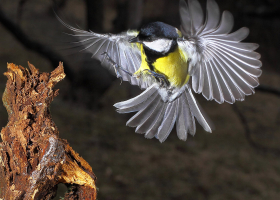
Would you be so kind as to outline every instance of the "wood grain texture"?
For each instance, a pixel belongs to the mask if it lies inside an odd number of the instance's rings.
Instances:
[[[58,96],[58,89],[53,89],[54,86],[65,77],[65,75],[62,63],[51,73],[40,73],[39,70],[29,63],[29,69],[9,63],[8,64],[8,71],[3,74],[8,78],[3,98],[3,103],[7,110],[9,118],[8,124],[1,130],[2,143],[0,143],[0,199],[10,200],[11,199],[21,199],[25,200],[34,199],[42,199],[47,200],[55,197],[58,183],[65,183],[68,187],[68,191],[65,195],[64,199],[96,199],[96,189],[95,184],[96,178],[89,164],[74,151],[65,140],[59,138],[59,132],[51,117],[49,107],[54,97]]]

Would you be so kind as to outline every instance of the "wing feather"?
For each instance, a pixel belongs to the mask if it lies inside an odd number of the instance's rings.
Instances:
[[[192,84],[193,90],[197,93],[198,93],[199,85],[200,82],[198,81],[202,80],[200,77],[200,75],[201,67],[198,67],[195,71],[192,77]]]
[[[204,18],[202,9],[199,3],[195,0],[188,0],[189,4],[190,15],[191,19],[191,22],[193,29],[195,35],[201,27],[203,22],[203,18]]]
[[[234,23],[233,17],[231,13],[227,11],[224,11],[222,15],[221,21],[220,24],[217,29],[213,32],[211,33],[215,35],[223,34],[227,34],[232,30]]]
[[[199,84],[199,93],[201,93],[202,92],[205,78],[204,78],[206,74],[205,75],[206,66],[205,68],[205,63],[203,63],[200,67],[199,65],[199,70],[200,68],[199,73],[200,71],[199,76],[199,80],[198,78]]]
[[[213,99],[215,99],[218,103],[222,103],[224,102],[223,97],[223,92],[220,85],[220,82],[219,82],[213,66],[211,61],[210,63],[209,61],[209,69],[211,77],[212,83],[213,90],[212,88],[213,94]]]
[[[129,31],[118,34],[101,34],[95,33],[91,31],[85,31],[71,26],[67,24],[57,16],[58,20],[67,28],[71,30],[75,34],[68,34],[79,40],[72,43],[76,45],[75,47],[80,47],[80,51],[84,51],[88,52],[92,54],[92,58],[99,60],[104,67],[108,68],[111,72],[115,73],[113,67],[107,59],[103,58],[106,57],[102,54],[106,51],[109,56],[116,64],[120,66],[125,70],[133,74],[137,71],[141,64],[141,52],[139,46],[135,44],[129,43],[129,40],[138,35],[138,31]],[[148,84],[142,82],[134,76],[130,76],[122,70],[118,70],[124,80],[130,82],[131,84],[140,86],[142,88],[148,87]]]
[[[189,0],[188,4],[182,0],[180,1],[180,11],[182,23],[182,32],[184,37],[177,40],[179,48],[187,52],[190,58],[189,69],[194,69],[194,73],[190,73],[192,77],[192,88],[197,93],[202,93],[207,100],[214,100],[220,103],[226,102],[233,103],[237,100],[243,101],[246,95],[254,94],[254,88],[258,86],[259,82],[258,78],[262,72],[260,68],[262,65],[260,53],[255,52],[259,45],[252,43],[241,43],[249,34],[249,29],[244,27],[230,34],[233,27],[234,22],[232,14],[225,10],[220,18],[220,13],[219,8],[215,0],[207,0],[207,11],[206,18],[204,21],[198,0]],[[182,21],[187,18],[186,22]],[[195,30],[193,31],[186,31],[188,30]],[[193,18],[195,15],[196,19]]]
[[[208,0],[207,3],[207,16],[204,31],[206,32],[214,30],[218,26],[220,19],[220,13],[219,8],[217,4],[214,0]]]
[[[205,68],[206,73],[205,71],[204,81],[203,92],[204,97],[208,100],[211,100],[213,95],[212,94],[212,84],[209,72],[209,68],[208,65],[207,67],[208,63],[205,63],[206,67]]]
[[[203,35],[204,33],[203,31],[200,36],[204,36],[202,37],[206,39],[218,40],[224,42],[230,42],[234,43],[239,42],[245,39],[249,34],[249,29],[247,27],[243,27],[238,30],[234,32],[229,34],[219,35],[208,33],[207,34],[209,35]]]
[[[188,11],[189,10],[188,7],[187,3],[184,0],[180,0],[179,7],[180,16],[182,27],[181,25],[182,29],[181,27],[182,32],[187,33],[185,34],[191,35],[193,34],[192,31],[191,19],[190,14]]]
[[[244,100],[245,95],[242,93],[234,79],[233,79],[228,71],[224,66],[222,59],[221,61],[218,55],[215,59],[217,62],[217,67],[216,69],[220,70],[220,72],[225,78],[226,82],[223,83],[228,83],[229,88],[230,88],[233,95],[235,99],[229,103],[234,103],[235,100]]]
[[[212,60],[212,64],[213,66],[212,68],[215,72],[217,80],[217,83],[218,81],[221,88],[222,92],[222,97],[224,100],[225,101],[231,103],[234,101],[234,97],[232,93],[232,91],[230,87],[228,82],[221,71],[220,70],[218,66],[219,66],[216,60]],[[221,103],[223,103],[222,101]]]

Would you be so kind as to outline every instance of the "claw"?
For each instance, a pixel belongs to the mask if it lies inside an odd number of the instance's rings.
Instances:
[[[156,80],[160,82],[160,86],[163,87],[163,86],[167,88],[168,86],[169,88],[170,84],[168,80],[166,79],[165,75],[157,73],[151,70],[147,69],[143,70],[144,71],[148,71]]]
[[[121,76],[117,78],[121,79],[120,80],[120,86],[122,84],[123,80]]]

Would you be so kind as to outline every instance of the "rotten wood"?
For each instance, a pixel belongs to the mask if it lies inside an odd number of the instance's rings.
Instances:
[[[68,191],[65,195],[64,199],[70,200],[85,199],[96,199],[96,189],[95,184],[96,178],[89,164],[74,151],[65,140],[59,138],[59,132],[51,117],[49,107],[54,97],[58,96],[58,89],[53,89],[54,86],[65,77],[65,75],[62,63],[51,73],[41,73],[32,64],[28,63],[29,69],[9,63],[8,70],[4,74],[8,79],[2,100],[7,110],[9,118],[8,124],[2,129],[1,133],[2,143],[0,143],[0,199],[10,200],[19,199],[27,200],[32,199],[45,200],[52,199],[56,194],[58,183],[65,183],[68,187]]]

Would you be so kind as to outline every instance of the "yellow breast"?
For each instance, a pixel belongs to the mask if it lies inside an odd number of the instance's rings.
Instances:
[[[187,83],[189,79],[188,70],[188,66],[187,62],[188,58],[186,54],[181,50],[177,47],[176,46],[176,50],[164,57],[158,58],[153,64],[155,73],[164,74],[172,86],[176,87],[180,87]],[[136,75],[141,74],[139,73],[146,75],[144,74],[150,73],[144,70],[146,69],[150,69],[146,61],[147,60],[142,44],[141,46],[141,50],[142,62],[140,67],[138,71],[135,72]]]

